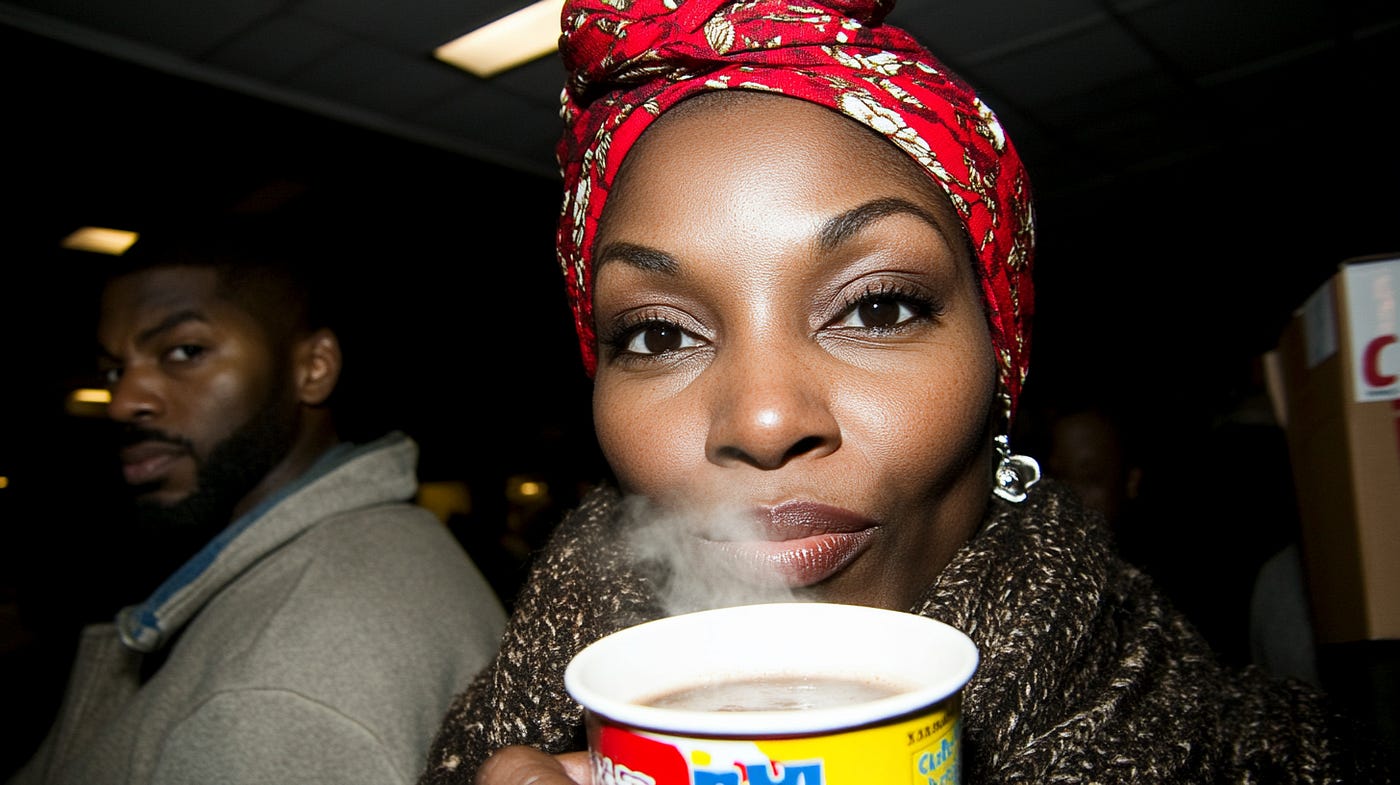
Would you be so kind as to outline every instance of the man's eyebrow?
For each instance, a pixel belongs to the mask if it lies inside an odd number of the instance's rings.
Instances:
[[[614,261],[622,261],[643,271],[658,272],[673,275],[679,271],[679,262],[672,256],[662,251],[630,243],[616,242],[608,244],[597,251],[594,256],[594,273],[606,263]]]
[[[191,321],[208,322],[207,316],[195,309],[186,309],[179,311],[173,312],[165,317],[158,323],[138,333],[136,341],[139,345],[151,340],[163,333],[173,329],[180,325]]]
[[[904,199],[891,197],[878,199],[863,204],[834,217],[823,224],[818,234],[818,247],[824,251],[830,251],[847,241],[871,224],[887,216],[897,214],[909,214],[924,221],[941,234],[946,230],[929,211]]]
[[[199,311],[191,308],[170,313],[158,323],[138,333],[135,340],[138,347],[152,340],[161,334],[187,322],[194,321],[205,322],[209,320]],[[97,360],[99,364],[121,363],[121,358],[99,342],[97,348]]]

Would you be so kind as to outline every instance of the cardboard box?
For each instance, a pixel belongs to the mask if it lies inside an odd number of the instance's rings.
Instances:
[[[1349,260],[1297,310],[1283,333],[1278,348],[1266,358],[1271,398],[1287,434],[1303,528],[1301,544],[1319,644],[1400,638],[1400,253],[1391,256]]]

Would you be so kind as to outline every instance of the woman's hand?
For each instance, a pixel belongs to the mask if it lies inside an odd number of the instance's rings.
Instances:
[[[591,769],[587,752],[575,752],[553,756],[533,748],[522,746],[514,746],[501,749],[488,758],[478,771],[475,780],[476,785],[592,785]]]

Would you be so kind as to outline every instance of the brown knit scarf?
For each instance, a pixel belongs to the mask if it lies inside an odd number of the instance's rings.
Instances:
[[[1324,696],[1302,683],[1275,681],[1258,672],[1225,670],[1189,624],[1167,604],[1145,576],[1117,559],[1099,517],[1087,515],[1063,488],[1045,480],[1022,506],[995,501],[984,527],[956,556],[913,610],[967,631],[979,647],[983,660],[964,697],[966,783],[1256,783],[1389,782],[1376,746],[1364,744],[1351,721],[1332,711]],[[573,653],[604,635],[661,614],[652,582],[633,568],[617,531],[620,502],[615,490],[597,490],[560,526],[536,563],[510,622],[498,657],[452,705],[430,753],[422,784],[468,783],[492,749],[523,743],[553,752],[583,749],[581,708],[563,691],[562,673]]]

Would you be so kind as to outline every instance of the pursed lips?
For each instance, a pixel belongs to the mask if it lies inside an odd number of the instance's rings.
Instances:
[[[849,510],[805,501],[790,501],[774,506],[755,509],[753,513],[754,529],[746,535],[732,536],[717,534],[702,536],[703,550],[714,552],[741,576],[750,576],[762,583],[773,581],[795,588],[814,585],[840,572],[866,549],[879,527],[875,522]]]

